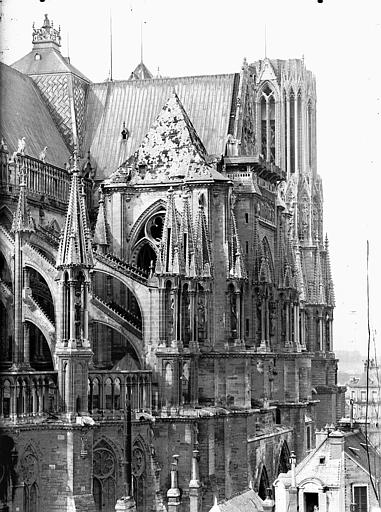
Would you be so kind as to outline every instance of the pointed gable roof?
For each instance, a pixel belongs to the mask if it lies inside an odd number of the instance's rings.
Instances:
[[[153,79],[153,77],[152,73],[151,73],[143,62],[140,62],[135,69],[131,73],[129,80],[142,80]]]
[[[84,191],[82,181],[79,175],[78,163],[76,154],[75,153],[68,207],[64,229],[62,234],[60,240],[56,264],[57,268],[74,267],[92,268],[93,264],[93,257],[91,243],[91,239]]]
[[[258,83],[263,81],[270,80],[269,81],[277,79],[272,65],[270,60],[266,57],[261,63],[259,74],[257,79]]]
[[[164,106],[155,122],[148,132],[140,146],[135,153],[110,176],[108,184],[129,181],[133,184],[158,183],[168,183],[172,181],[227,180],[207,162],[207,152],[177,95],[174,91]]]

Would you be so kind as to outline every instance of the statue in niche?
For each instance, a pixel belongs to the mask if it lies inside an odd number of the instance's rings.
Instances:
[[[205,340],[206,336],[206,317],[207,311],[206,306],[205,295],[203,294],[198,296],[197,309],[197,317],[198,335],[198,339],[201,340]]]
[[[236,297],[234,292],[233,290],[230,294],[230,306],[231,326],[231,334],[232,338],[236,338],[237,336],[237,320],[238,322],[237,310]]]

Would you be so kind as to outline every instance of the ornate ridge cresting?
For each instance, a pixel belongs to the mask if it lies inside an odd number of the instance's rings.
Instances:
[[[61,46],[61,29],[59,25],[58,30],[53,27],[53,20],[51,23],[47,14],[45,14],[44,21],[42,27],[38,29],[35,28],[35,24],[33,22],[33,27],[32,40],[33,44],[48,43],[53,43],[57,45],[57,46]]]

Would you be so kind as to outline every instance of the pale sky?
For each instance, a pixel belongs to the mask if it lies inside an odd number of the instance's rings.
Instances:
[[[318,104],[318,172],[323,177],[325,230],[328,234],[336,298],[334,332],[336,349],[354,349],[366,353],[367,331],[366,308],[366,239],[370,241],[371,324],[381,340],[381,232],[380,226],[381,186],[380,172],[381,120],[380,112],[381,76],[380,58],[381,38],[381,2],[377,0],[324,0],[321,4],[313,0],[103,0],[3,0],[1,34],[2,60],[9,65],[30,51],[33,20],[39,28],[46,12],[56,26],[61,25],[62,53],[66,56],[69,51],[72,64],[93,81],[102,81],[109,76],[109,14],[111,8],[113,23],[113,79],[126,79],[140,60],[140,21],[143,20],[144,62],[155,75],[159,67],[162,76],[182,76],[239,72],[244,56],[250,63],[264,56],[264,41],[265,25],[267,34],[267,57],[272,58],[300,58],[304,55],[306,65],[316,75]],[[378,340],[379,355],[381,359],[381,344]]]

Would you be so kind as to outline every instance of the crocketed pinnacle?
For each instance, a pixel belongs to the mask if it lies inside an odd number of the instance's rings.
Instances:
[[[109,244],[108,228],[107,225],[106,214],[104,204],[104,196],[103,192],[101,188],[99,188],[99,206],[97,218],[95,227],[94,236],[94,243],[101,246],[108,246]]]
[[[17,208],[13,216],[13,221],[11,231],[16,233],[27,232],[33,232],[35,231],[33,219],[29,210],[25,190],[26,186],[25,181],[25,174],[22,162],[19,174],[20,178],[20,186],[18,203]]]
[[[60,239],[59,247],[56,264],[57,268],[78,267],[91,268],[93,265],[93,257],[91,243],[91,237],[89,227],[85,197],[82,180],[79,175],[79,171],[76,154],[75,153],[72,174],[69,202],[64,229]]]

